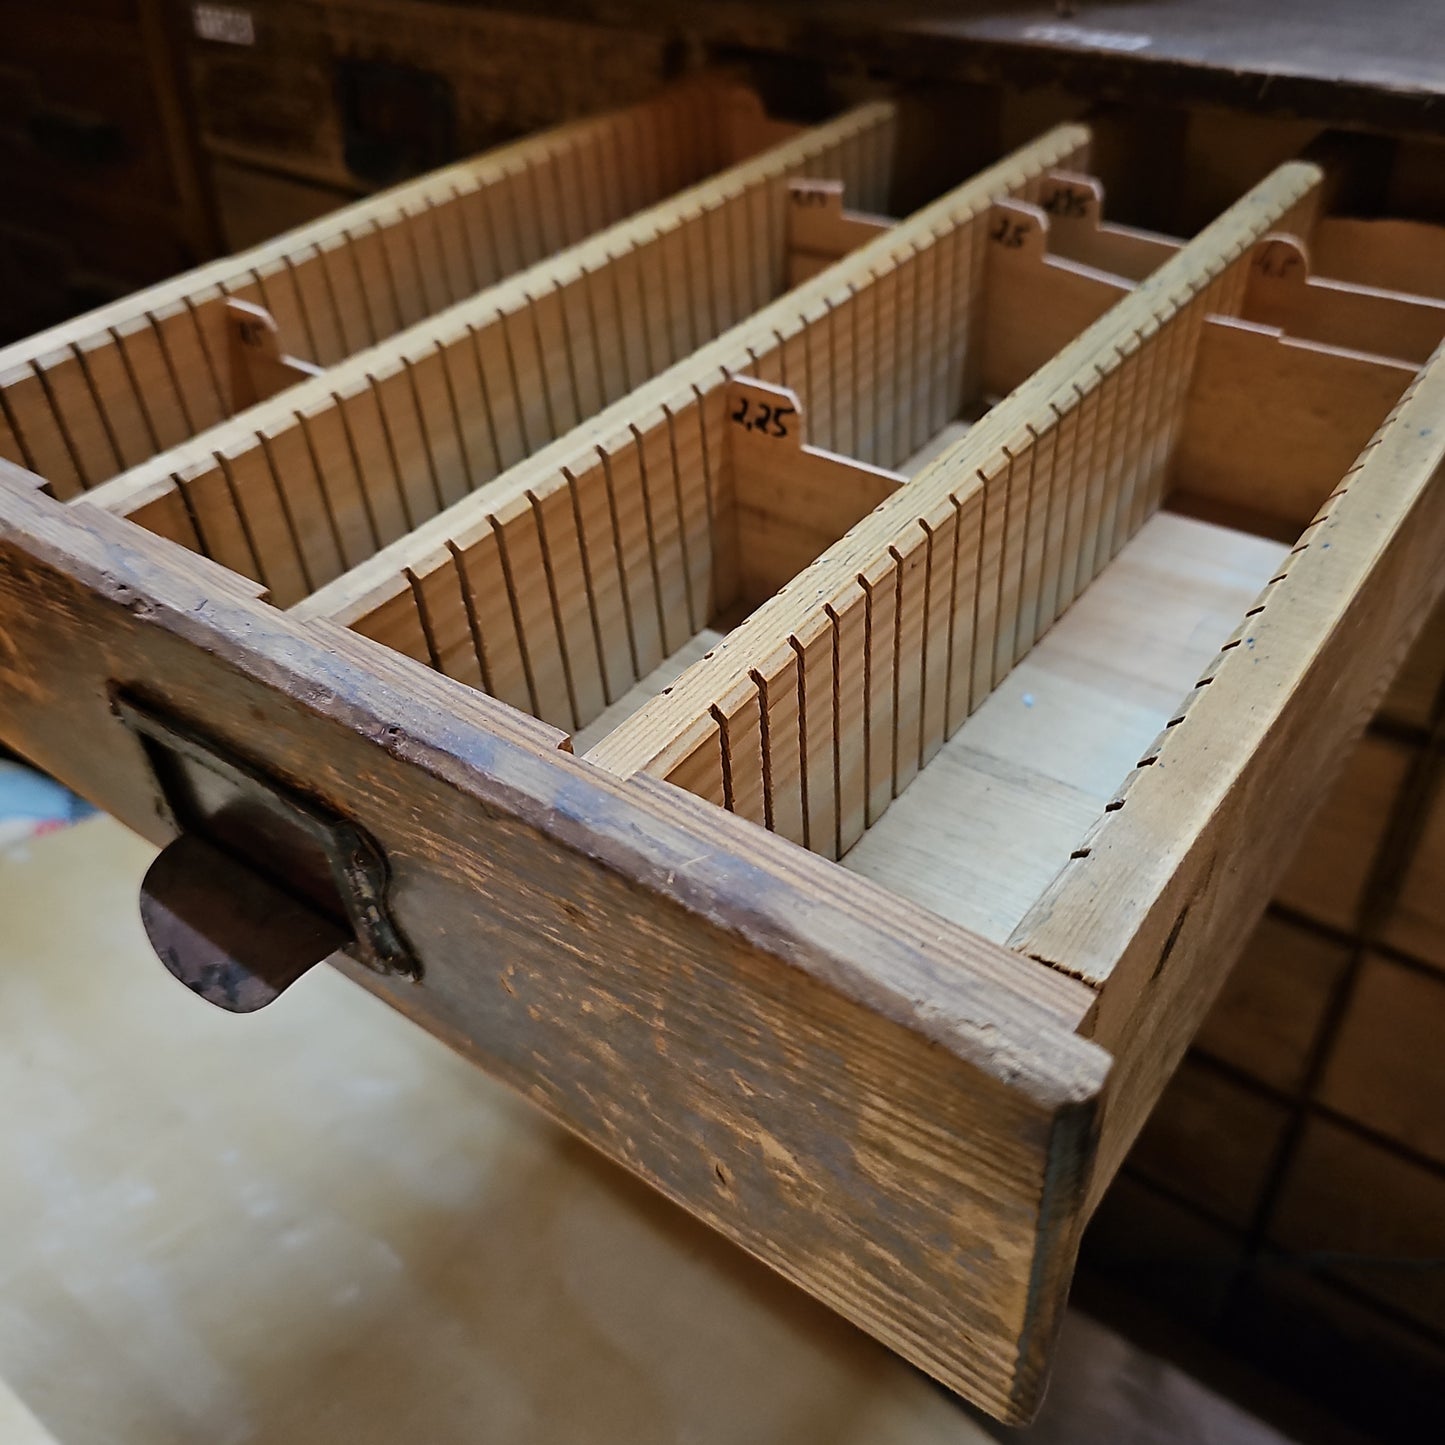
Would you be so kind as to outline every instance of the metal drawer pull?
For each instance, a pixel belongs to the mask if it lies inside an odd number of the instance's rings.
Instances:
[[[251,1012],[268,1004],[310,968],[339,950],[379,974],[419,977],[420,967],[386,909],[388,870],[383,853],[363,830],[241,759],[219,743],[127,694],[115,695],[115,710],[142,743],[158,787],[158,803],[180,835],[162,850],[141,884],[140,911],[149,939],[167,969],[205,1000],[232,1012]]]

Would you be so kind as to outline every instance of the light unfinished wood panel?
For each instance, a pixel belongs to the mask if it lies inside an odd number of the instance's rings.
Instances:
[[[1323,217],[1307,236],[1316,274],[1351,282],[1445,300],[1445,262],[1442,258],[1442,234],[1445,228],[1425,222],[1389,218],[1373,219],[1342,217]]]
[[[1103,183],[1096,178],[1075,172],[1056,171],[1047,178],[1038,200],[1039,207],[1048,215],[1050,223],[1050,248],[1057,256],[1133,281],[1141,281],[1176,253],[1183,243],[1176,237],[1104,221],[1105,200]]]
[[[943,747],[923,775],[900,795],[843,860],[847,867],[987,937],[1004,941],[1048,885],[1154,738],[1284,554],[1279,545],[1163,512],[1153,518]]]
[[[744,377],[734,379],[727,388],[725,404],[730,424],[727,433],[727,465],[731,469],[739,555],[740,599],[744,606],[765,601],[906,481],[904,477],[805,444],[806,416],[795,392]]]
[[[1280,903],[1345,932],[1354,932],[1361,921],[1360,915],[1381,842],[1390,824],[1414,749],[1374,735],[1359,740],[1333,786],[1317,805],[1314,820],[1299,840],[1293,862],[1282,879],[1276,895]]]
[[[845,189],[838,180],[809,178],[793,182],[788,191],[785,223],[788,253],[788,284],[793,287],[811,278],[859,246],[866,243],[891,224],[888,220],[845,208]]]
[[[1425,363],[1445,337],[1445,302],[1342,281],[1326,275],[1311,275],[1307,248],[1295,237],[1275,236],[1267,239],[1256,248],[1243,315],[1251,321],[1277,328],[1292,336],[1352,350],[1398,359],[1417,366]]]
[[[1414,367],[1294,339],[1269,328],[1214,317],[1206,323],[1171,483],[1182,494],[1259,513],[1303,530],[1417,374]]]
[[[1025,202],[1000,201],[990,219],[986,300],[980,348],[980,383],[984,396],[1002,397],[1021,384],[1132,289],[1132,282],[1058,253],[1054,244],[1054,220],[1040,207]]]
[[[1332,1045],[1318,1091],[1321,1103],[1422,1155],[1445,1164],[1445,1117],[1439,1104],[1445,1095],[1445,1052],[1438,1046],[1445,1035],[1445,979],[1429,971],[1373,955],[1366,957],[1350,992],[1348,1007]]]
[[[1195,1049],[1285,1093],[1294,1093],[1303,1085],[1310,1059],[1335,990],[1351,958],[1351,946],[1267,913],[1248,941],[1196,1036]]]

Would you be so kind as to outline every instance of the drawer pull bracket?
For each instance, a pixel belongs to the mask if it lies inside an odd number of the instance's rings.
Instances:
[[[418,978],[421,969],[387,909],[388,868],[384,854],[364,830],[236,755],[223,744],[127,693],[114,694],[114,709],[143,745],[157,784],[159,805],[179,834],[155,859],[141,886],[140,909],[150,942],[169,971],[206,1000],[232,1012],[251,1012],[271,1002],[306,971],[339,950],[376,973]]]

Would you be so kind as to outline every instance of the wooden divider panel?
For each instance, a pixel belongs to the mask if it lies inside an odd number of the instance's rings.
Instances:
[[[297,601],[573,428],[773,299],[786,288],[786,183],[797,176],[841,176],[850,194],[880,206],[891,185],[896,106],[876,101],[814,129],[514,277],[120,478],[94,493],[92,500],[264,582],[280,606]]]
[[[804,560],[796,532],[785,556],[744,558],[731,438],[757,443],[739,392],[729,404],[729,378],[744,376],[797,393],[814,448],[792,468],[848,475],[855,508],[895,485],[882,470],[904,459],[956,414],[967,384],[992,202],[1001,195],[1032,195],[1051,165],[1081,160],[1088,132],[1063,126],[989,170],[739,326],[604,414],[300,604],[298,614],[339,619],[567,728],[585,727],[709,627],[762,600],[749,589],[763,577],[776,586],[788,561]],[[860,469],[827,457],[862,412],[872,434]],[[835,511],[825,531],[811,530],[809,543],[823,544],[858,515]],[[809,715],[819,731],[826,721],[820,690]],[[472,657],[442,641],[469,638],[476,644]],[[827,659],[808,658],[814,679]]]
[[[215,425],[250,403],[248,389],[231,386],[225,310],[231,298],[262,308],[275,320],[285,354],[325,368],[779,140],[788,128],[766,119],[756,96],[739,84],[704,75],[677,85],[654,100],[600,117],[568,124],[436,172],[340,211],[246,252],[192,271],[0,351],[0,456],[41,472],[62,499],[88,489]]]
[[[863,516],[906,482],[901,475],[804,444],[805,414],[797,394],[787,388],[738,377],[727,386],[725,407],[728,419],[727,446],[738,535],[739,596],[744,606],[756,606],[777,591]]]
[[[1442,249],[1442,229],[1439,225],[1410,220],[1322,217],[1310,228],[1297,231],[1308,243],[1316,273],[1347,282],[1445,300],[1445,253]]]
[[[1270,236],[1259,244],[1251,272],[1244,314],[1250,320],[1279,328],[1291,336],[1352,350],[1396,358],[1417,367],[1427,361],[1445,337],[1445,300],[1387,290],[1311,273],[1307,248],[1293,236]]]
[[[890,227],[892,222],[886,218],[846,209],[844,187],[838,180],[797,180],[790,184],[787,214],[788,282],[790,287],[802,284],[842,257]]]
[[[980,366],[980,386],[984,398],[1001,398],[1028,379],[1036,370],[1134,288],[1128,279],[1056,254],[1054,244],[1057,225],[1041,206],[1006,199],[997,204],[989,226],[990,248]]]
[[[1051,247],[1057,255],[1105,272],[1140,282],[1178,251],[1182,243],[1173,237],[1104,221],[1104,189],[1098,178],[1060,169],[1049,177],[1038,202],[1051,221]]]
[[[1202,511],[1264,519],[1263,531],[1296,532],[1307,525],[1334,482],[1347,471],[1365,442],[1390,413],[1419,368],[1381,357],[1295,339],[1272,328],[1236,320],[1211,319],[1204,329],[1171,483],[1183,503],[1212,503]]]
[[[1207,314],[1239,310],[1253,244],[1308,199],[1320,176],[1314,166],[1294,163],[1275,172],[974,426],[959,444],[895,493],[677,681],[589,752],[591,760],[626,776],[645,771],[716,796],[722,790],[708,773],[759,747],[757,711],[741,686],[782,645],[817,648],[832,669],[828,687],[802,693],[824,723],[821,741],[769,730],[767,776],[789,775],[799,765],[811,806],[849,824],[810,832],[808,846],[828,853],[846,851],[934,753],[1158,506],[1179,435],[1200,332]],[[697,724],[705,716],[717,726],[713,757],[704,767]],[[747,816],[767,824],[766,805]],[[820,626],[832,635],[814,643]]]

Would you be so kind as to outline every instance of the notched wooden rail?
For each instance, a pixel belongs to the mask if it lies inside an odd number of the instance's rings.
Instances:
[[[137,294],[0,351],[0,456],[44,474],[60,497],[69,497],[166,452],[259,400],[244,383],[236,387],[227,359],[230,302],[261,306],[279,326],[285,351],[306,364],[330,368],[443,309],[785,138],[795,128],[769,120],[753,92],[721,77],[700,76],[638,106],[562,126],[426,176],[246,251]]]
[[[896,106],[877,102],[862,106],[527,269],[228,423],[115,479],[92,494],[93,501],[265,583],[277,604],[289,606],[588,419],[786,289],[786,188],[790,178],[819,174],[842,177],[851,193],[881,207],[891,186]]]

